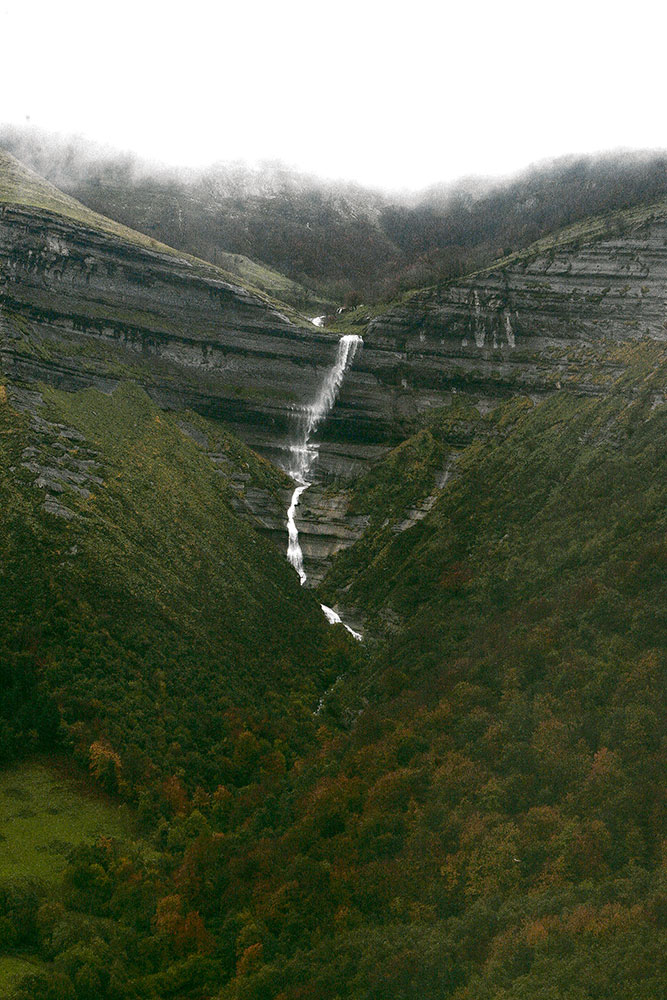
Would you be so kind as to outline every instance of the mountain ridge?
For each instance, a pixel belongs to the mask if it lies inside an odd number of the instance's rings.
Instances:
[[[241,253],[276,268],[339,303],[373,302],[394,297],[396,293],[474,271],[507,251],[526,247],[542,236],[591,215],[653,200],[667,193],[667,161],[663,150],[563,158],[537,165],[503,179],[468,179],[411,195],[389,194],[348,183],[324,181],[273,163],[258,169],[235,163],[185,171],[146,164],[129,156],[94,148],[79,139],[46,135],[33,130],[6,127],[0,130],[0,143],[92,207],[195,254],[214,260],[217,253]]]

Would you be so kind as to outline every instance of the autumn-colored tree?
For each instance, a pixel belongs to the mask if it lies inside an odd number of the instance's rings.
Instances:
[[[113,793],[118,791],[121,775],[121,763],[120,756],[110,745],[100,742],[93,742],[89,749],[89,767],[92,775],[108,792]]]

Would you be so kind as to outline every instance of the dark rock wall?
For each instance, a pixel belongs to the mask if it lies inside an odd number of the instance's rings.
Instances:
[[[311,401],[335,357],[338,335],[284,314],[278,305],[231,282],[218,269],[183,255],[141,247],[42,210],[0,208],[0,368],[19,386],[45,381],[69,390],[90,384],[109,392],[123,379],[136,379],[164,408],[189,408],[227,423],[248,443],[280,465],[288,466],[287,446],[297,408]],[[337,404],[319,433],[319,462],[316,473],[327,489],[305,498],[299,516],[309,575],[316,580],[333,551],[352,543],[365,526],[346,522],[345,482],[414,430],[426,410],[449,403],[459,393],[483,410],[518,392],[538,398],[564,387],[582,393],[603,393],[623,369],[623,357],[608,347],[643,337],[667,340],[667,218],[650,218],[625,233],[579,247],[571,245],[537,255],[525,255],[463,281],[421,292],[372,321],[364,332],[364,347],[347,373]],[[276,510],[262,527],[280,544],[283,526]]]
[[[397,352],[393,380],[400,374],[402,388],[426,402],[430,391],[439,396],[447,390],[494,396],[521,391],[540,393],[553,390],[564,380],[584,391],[599,391],[584,377],[580,348],[647,337],[667,340],[667,220],[658,218],[627,234],[579,248],[571,246],[530,258],[518,259],[439,290],[428,290],[371,322],[367,335],[366,363],[392,348]],[[382,362],[374,369],[384,375]]]
[[[168,407],[188,407],[232,423],[240,433],[269,448],[282,442],[288,433],[292,408],[314,392],[335,348],[335,339],[312,326],[298,325],[263,298],[223,279],[218,270],[182,256],[151,251],[43,212],[7,208],[0,212],[0,346],[2,367],[9,374],[27,381],[44,380],[68,389],[93,384],[107,391],[123,377],[136,377],[159,403]]]

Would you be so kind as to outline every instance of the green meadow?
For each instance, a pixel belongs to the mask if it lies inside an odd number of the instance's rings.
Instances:
[[[45,966],[38,958],[18,956],[0,956],[0,996],[5,1000],[10,1000],[16,988],[25,976],[43,971]]]
[[[103,834],[115,838],[127,837],[130,832],[124,809],[89,791],[62,767],[30,760],[0,773],[0,883],[20,878],[32,878],[50,884],[57,882],[65,867],[70,849]]]

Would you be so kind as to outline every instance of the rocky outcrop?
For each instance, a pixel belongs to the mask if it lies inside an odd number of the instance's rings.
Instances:
[[[540,395],[566,385],[578,391],[598,393],[620,369],[602,361],[599,367],[590,365],[591,354],[600,346],[642,338],[667,339],[665,292],[667,285],[667,210],[663,208],[627,224],[627,232],[600,236],[584,246],[571,241],[540,251],[513,256],[491,269],[439,289],[426,290],[372,321],[366,335],[365,361],[372,364],[392,349],[397,355],[391,374],[394,382],[400,377],[402,388],[425,404],[454,392],[466,392],[488,400],[519,392]],[[381,361],[373,366],[379,378],[387,375]]]
[[[288,434],[291,409],[317,387],[321,371],[328,363],[337,338],[290,317],[266,299],[226,280],[216,268],[184,256],[139,246],[44,210],[9,207],[0,210],[0,354],[3,370],[26,383],[42,380],[70,389],[92,384],[109,391],[122,378],[136,378],[163,407],[189,407],[233,425],[239,433],[267,450],[279,448]]]
[[[665,292],[667,285],[667,206],[634,212],[549,245],[507,258],[496,266],[463,280],[417,293],[373,319],[363,330],[364,348],[348,372],[336,406],[322,431],[320,468],[324,474],[353,475],[385,449],[410,434],[424,413],[463,395],[484,410],[506,397],[521,393],[537,399],[564,387],[585,394],[603,393],[624,369],[621,353],[609,348],[641,338],[667,339]]]
[[[296,513],[296,520],[299,532],[299,539],[308,576],[308,584],[313,587],[320,583],[331,563],[333,556],[342,549],[350,546],[361,537],[370,520],[366,515],[350,515],[348,511],[350,500],[350,490],[319,481],[302,494]]]
[[[29,423],[28,435],[30,443],[24,448],[21,457],[21,469],[27,472],[33,486],[43,492],[43,506],[46,511],[66,520],[73,520],[79,516],[71,505],[71,494],[84,499],[90,497],[92,491],[104,484],[103,472],[98,453],[86,441],[84,435],[74,428],[45,419],[39,413],[43,400],[40,393],[11,386],[7,397],[15,409],[26,413]]]

